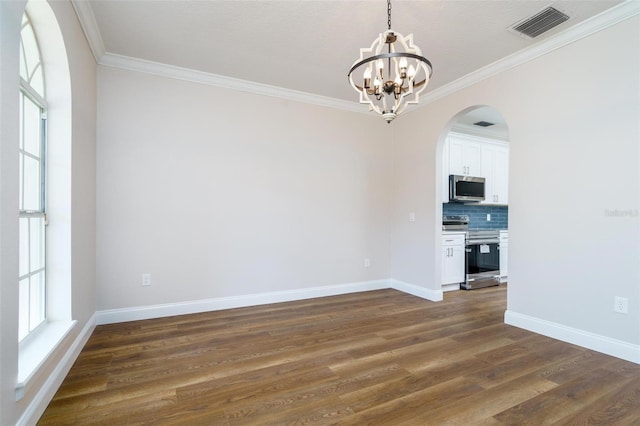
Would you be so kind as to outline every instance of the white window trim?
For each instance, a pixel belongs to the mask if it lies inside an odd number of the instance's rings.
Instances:
[[[18,360],[15,390],[16,401],[33,393],[39,399],[44,390],[57,388],[66,374],[95,325],[95,319],[90,319],[80,333],[81,341],[74,338],[77,321],[72,319],[71,279],[71,225],[67,219],[71,217],[71,110],[71,82],[68,58],[63,38],[55,16],[47,1],[28,1],[25,10],[33,28],[40,51],[46,94],[49,102],[44,102],[41,95],[30,90],[20,81],[22,90],[36,100],[41,101],[47,113],[47,126],[46,130],[47,146],[47,189],[56,196],[46,201],[47,218],[51,219],[47,234],[47,246],[53,244],[56,249],[47,252],[47,268],[46,321],[18,344]],[[67,351],[66,344],[71,344],[71,349]]]
[[[46,123],[47,111],[47,102],[20,76],[20,89],[24,96],[31,99],[42,111],[42,115],[41,119],[45,120],[44,128],[42,130],[43,134],[41,136],[44,140],[39,160],[41,163],[41,177],[42,182],[41,193],[41,209],[37,211],[19,211],[20,218],[27,217],[36,217],[43,216],[45,223],[45,229],[44,266],[40,269],[44,269],[45,280],[44,295],[44,316],[43,320],[35,329],[28,332],[23,341],[29,338],[30,334],[40,334],[35,332],[42,327],[48,322],[47,289],[48,283],[47,260],[47,226],[48,224],[46,204],[47,195],[46,160],[47,142],[46,138],[47,132]],[[34,271],[30,271],[28,275],[20,276],[19,280],[32,275],[41,270]],[[25,151],[24,155],[29,155]],[[28,310],[31,311],[31,305]],[[19,178],[23,179],[23,175]]]
[[[39,370],[44,364],[46,360],[56,352],[56,350],[77,324],[77,320],[64,320],[58,321],[46,322],[40,326],[26,337],[19,345],[19,359],[17,383],[15,389],[16,401],[20,400],[37,379]]]
[[[20,76],[20,88],[39,105],[47,111],[47,104],[44,98],[31,87],[28,82],[27,82]]]

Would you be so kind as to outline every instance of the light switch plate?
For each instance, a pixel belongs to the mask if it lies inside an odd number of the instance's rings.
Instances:
[[[151,274],[147,273],[143,273],[142,276],[141,286],[151,286]]]

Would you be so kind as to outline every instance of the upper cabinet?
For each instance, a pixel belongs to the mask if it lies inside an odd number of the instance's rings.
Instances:
[[[463,175],[484,177],[486,181],[485,185],[485,201],[481,204],[504,205],[508,204],[508,168],[509,148],[508,143],[496,140],[451,132],[448,136],[444,147],[443,182],[443,202],[449,202],[448,187],[449,175]]]
[[[481,176],[486,179],[485,186],[485,200],[482,204],[508,204],[508,166],[509,150],[508,146],[491,143],[482,146],[481,161]]]
[[[475,176],[480,176],[481,170],[481,144],[451,134],[448,139],[449,147],[449,174]]]

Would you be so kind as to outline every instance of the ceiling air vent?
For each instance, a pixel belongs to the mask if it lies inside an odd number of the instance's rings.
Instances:
[[[496,123],[493,123],[485,121],[480,121],[472,124],[482,127],[488,127],[493,125]]]
[[[513,25],[510,29],[516,32],[531,38],[534,38],[553,28],[569,19],[569,16],[552,7],[548,7],[528,18],[526,18]]]

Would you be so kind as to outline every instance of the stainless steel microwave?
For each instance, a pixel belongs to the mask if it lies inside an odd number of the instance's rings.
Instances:
[[[480,202],[485,200],[485,178],[481,177],[466,176],[460,175],[449,175],[449,199],[453,202]]]

